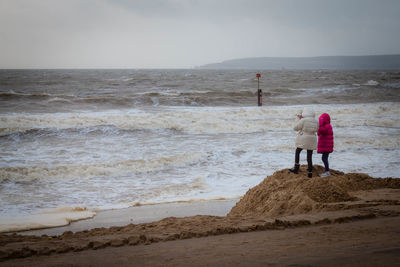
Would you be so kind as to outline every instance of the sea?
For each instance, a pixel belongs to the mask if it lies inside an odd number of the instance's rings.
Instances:
[[[331,168],[345,172],[360,172],[376,177],[400,177],[400,71],[270,70],[260,71],[261,79],[257,80],[256,71],[242,70],[166,69],[110,69],[58,70],[0,70],[0,232],[59,226],[74,220],[90,218],[101,210],[120,209],[141,205],[155,205],[164,203],[235,199],[276,171],[293,166],[296,133],[293,129],[296,116],[305,107],[313,107],[317,117],[324,113],[330,113],[335,141],[334,151],[329,158]],[[263,105],[257,106],[257,89],[262,89]],[[323,165],[320,154],[314,152],[313,163]],[[306,155],[301,154],[301,164],[306,164]]]

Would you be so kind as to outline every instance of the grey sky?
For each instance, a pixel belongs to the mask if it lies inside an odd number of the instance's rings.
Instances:
[[[0,0],[0,68],[186,68],[230,59],[248,57],[351,55],[384,54],[400,54],[400,1],[394,0],[243,0],[45,0]]]

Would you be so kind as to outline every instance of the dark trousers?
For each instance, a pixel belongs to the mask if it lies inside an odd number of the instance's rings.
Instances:
[[[328,172],[329,170],[329,165],[328,158],[330,153],[329,152],[326,152],[322,153],[322,160],[324,164],[325,168],[325,171]]]
[[[308,171],[311,172],[312,170],[312,158],[313,150],[307,150],[307,155]],[[300,152],[304,149],[300,148],[296,148],[295,155],[295,163],[298,164],[299,164],[300,156]]]

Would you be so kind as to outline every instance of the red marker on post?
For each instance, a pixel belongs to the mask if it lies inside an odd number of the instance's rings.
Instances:
[[[257,93],[258,97],[258,106],[262,106],[262,91],[259,87],[259,80],[261,76],[261,74],[259,73],[257,73],[256,76],[258,80],[258,89]]]

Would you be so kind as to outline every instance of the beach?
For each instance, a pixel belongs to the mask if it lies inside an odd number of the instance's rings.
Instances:
[[[294,1],[231,0],[227,1],[165,0],[132,1],[122,0],[0,0],[0,266],[172,266],[340,266],[400,266],[400,1],[322,1],[316,0]]]
[[[400,222],[399,217],[364,220],[339,224],[277,230],[213,236],[156,243],[149,245],[110,247],[103,249],[82,251],[12,260],[4,262],[0,262],[0,266],[125,266],[335,266],[339,265],[344,266],[398,266],[400,258],[399,254],[399,235],[398,226]]]
[[[333,170],[330,178],[321,178],[317,176],[323,171],[323,167],[317,165],[314,171],[315,178],[309,179],[306,175],[306,167],[302,166],[299,175],[290,173],[287,169],[280,170],[265,178],[262,183],[251,189],[239,200],[226,216],[199,215],[183,217],[169,217],[153,222],[110,227],[104,227],[75,232],[70,231],[55,235],[46,235],[42,233],[35,235],[4,234],[0,236],[2,247],[0,252],[2,264],[11,265],[65,266],[71,264],[82,266],[101,264],[130,266],[193,265],[256,265],[274,264],[279,266],[292,264],[331,265],[342,263],[347,266],[390,265],[398,263],[400,234],[398,227],[400,211],[400,180],[396,178],[373,178],[365,174],[345,173]],[[292,205],[290,199],[301,204]]]
[[[0,256],[2,265],[36,265],[63,258],[63,264],[76,259],[76,265],[89,265],[80,255],[90,254],[100,261],[110,260],[107,253],[120,248],[122,254],[158,246],[177,247],[170,265],[188,265],[191,257],[196,266],[196,252],[183,253],[178,244],[191,244],[203,253],[208,248],[201,248],[201,240],[221,240],[221,245],[233,238],[249,238],[249,245],[257,233],[278,235],[271,246],[282,244],[282,249],[276,249],[276,264],[291,264],[283,253],[291,247],[285,240],[292,240],[297,234],[324,228],[349,227],[348,236],[354,224],[366,224],[370,233],[375,231],[373,227],[397,222],[399,194],[398,187],[400,149],[400,76],[398,71],[282,70],[262,71],[260,85],[263,91],[263,106],[257,106],[257,78],[251,70],[192,70],[90,69],[84,70],[0,70]],[[288,168],[293,166],[296,133],[293,129],[296,116],[305,106],[314,109],[317,117],[324,113],[330,113],[334,136],[334,151],[329,158],[333,176],[327,179],[319,177],[323,170],[320,154],[314,153],[314,176],[309,180],[304,174],[304,165],[298,177],[289,174]],[[236,248],[227,248],[223,245],[217,255],[226,255],[219,263],[229,265],[229,257],[237,255],[241,245],[236,243]],[[157,258],[155,253],[141,259],[151,265],[168,264],[168,259]],[[398,232],[388,227],[376,241],[384,247],[383,235],[387,234],[398,240]],[[242,264],[261,265],[268,262],[254,260],[267,251],[260,250],[253,260],[248,258]],[[370,240],[371,236],[358,236],[360,243],[347,243],[360,251],[362,240]],[[116,260],[106,265],[130,265]],[[325,261],[336,253],[315,259]],[[307,163],[304,152],[299,164]],[[304,262],[319,263],[305,257]],[[334,241],[332,247],[344,244]],[[210,259],[210,265],[218,264]]]

